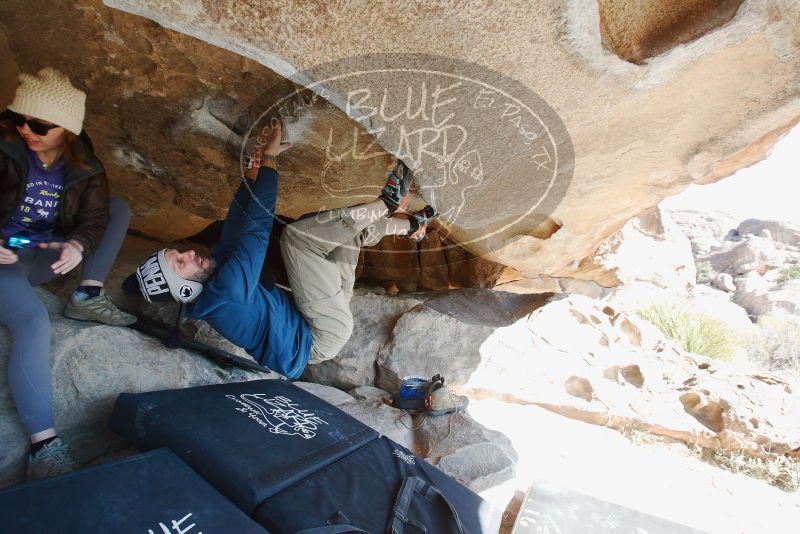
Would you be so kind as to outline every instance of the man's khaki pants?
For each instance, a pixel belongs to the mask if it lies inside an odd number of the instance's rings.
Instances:
[[[314,364],[334,358],[349,339],[353,329],[353,321],[350,305],[360,247],[375,245],[386,233],[387,218],[380,218],[362,231],[358,231],[346,208],[319,213],[288,225],[282,235],[280,245],[290,285],[295,303],[310,327],[313,339],[309,364]]]

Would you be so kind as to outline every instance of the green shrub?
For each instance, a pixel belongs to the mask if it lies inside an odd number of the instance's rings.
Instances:
[[[701,261],[696,263],[696,282],[699,284],[710,284],[713,280],[716,274],[711,263],[707,261]]]
[[[660,331],[686,351],[707,356],[713,358],[728,360],[733,357],[739,344],[738,336],[719,320],[694,310],[688,305],[680,303],[670,304],[653,304],[636,312],[639,316],[655,325]]]
[[[800,279],[800,265],[791,265],[793,266],[786,267],[782,269],[779,274],[778,281],[780,283],[795,279]]]

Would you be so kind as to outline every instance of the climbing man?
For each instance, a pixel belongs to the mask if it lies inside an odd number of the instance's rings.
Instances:
[[[222,335],[245,350],[259,363],[291,379],[299,378],[307,364],[316,364],[335,357],[352,334],[353,320],[349,305],[355,279],[355,270],[360,248],[375,244],[385,235],[400,235],[419,242],[424,237],[427,225],[436,216],[431,205],[401,218],[411,201],[409,188],[413,173],[400,161],[390,174],[379,197],[368,203],[319,213],[288,225],[283,233],[280,244],[292,294],[277,286],[265,287],[259,280],[272,229],[278,184],[276,157],[292,145],[282,142],[282,123],[274,118],[264,132],[263,143],[254,156],[258,170],[247,173],[233,199],[220,238],[210,257],[204,257],[192,250],[163,249],[151,255],[123,284],[125,294],[141,294],[148,302],[168,302],[174,300],[188,304],[188,317],[206,321]]]

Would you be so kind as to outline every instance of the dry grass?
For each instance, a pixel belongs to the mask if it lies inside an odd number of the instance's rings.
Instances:
[[[800,488],[800,462],[787,456],[778,456],[774,459],[755,458],[742,451],[716,450],[703,448],[696,445],[689,448],[693,455],[704,461],[736,474],[741,474],[764,481],[786,492],[797,492]]]
[[[790,493],[800,491],[800,461],[786,456],[777,456],[773,459],[765,459],[753,457],[742,451],[736,451],[705,448],[695,444],[688,446],[689,455],[723,470],[761,480],[786,492]],[[620,429],[620,433],[632,443],[637,446],[643,446],[676,443],[676,440],[655,434],[628,426]]]
[[[705,314],[693,310],[689,305],[682,303],[677,303],[663,304],[653,304],[636,312],[639,316],[655,325],[663,334],[672,340],[684,350],[689,352],[723,360],[730,360],[734,355],[740,343],[738,335],[733,332],[722,322]]]
[[[748,353],[751,360],[768,371],[786,373],[800,379],[800,317],[788,314],[762,315],[758,321],[756,331],[748,340]]]

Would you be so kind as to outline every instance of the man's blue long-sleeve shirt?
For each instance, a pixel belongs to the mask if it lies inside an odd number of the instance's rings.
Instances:
[[[267,289],[259,283],[259,277],[264,261],[272,228],[277,191],[278,174],[273,168],[261,167],[254,182],[243,180],[231,204],[223,229],[222,235],[212,254],[217,264],[217,271],[205,285],[204,290],[189,309],[189,316],[195,319],[203,319],[230,341],[243,348],[260,363],[292,379],[300,377],[308,361],[312,339],[308,325],[297,309],[290,294],[277,286]]]

